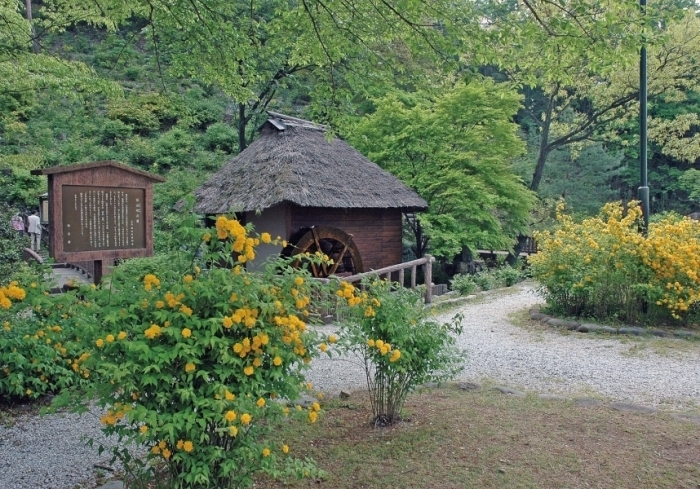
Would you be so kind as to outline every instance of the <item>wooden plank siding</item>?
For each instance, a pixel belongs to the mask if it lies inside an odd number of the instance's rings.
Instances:
[[[360,253],[365,271],[374,270],[397,264],[402,262],[402,222],[401,209],[383,209],[353,208],[349,209],[315,208],[291,206],[290,236],[294,236],[304,228],[315,226],[331,226],[336,227],[351,235]]]
[[[103,166],[96,168],[89,168],[68,172],[49,174],[49,220],[51,256],[58,262],[78,262],[98,260],[105,260],[110,262],[117,258],[127,258],[149,256],[153,256],[153,217],[152,213],[153,201],[152,179],[137,173],[125,171],[119,168],[110,166]],[[76,252],[67,252],[63,250],[63,218],[62,214],[63,188],[68,185],[125,188],[138,188],[145,189],[144,217],[146,225],[145,248],[137,249],[103,250]]]

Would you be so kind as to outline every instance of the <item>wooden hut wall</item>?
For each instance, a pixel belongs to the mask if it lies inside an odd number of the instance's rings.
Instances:
[[[352,236],[362,258],[365,271],[402,263],[402,227],[401,210],[395,209],[354,208],[350,209],[315,208],[291,206],[291,235],[295,234],[305,227],[318,226],[332,226],[341,229]]]
[[[256,233],[260,234],[266,232],[270,234],[273,240],[278,236],[284,239],[288,239],[289,234],[288,230],[289,224],[289,206],[285,204],[280,204],[264,210],[260,213],[252,212],[248,212],[244,213],[244,223],[252,223]],[[261,243],[256,250],[256,258],[248,267],[249,270],[263,270],[265,266],[265,261],[271,256],[279,255],[282,251],[282,245],[266,244]]]

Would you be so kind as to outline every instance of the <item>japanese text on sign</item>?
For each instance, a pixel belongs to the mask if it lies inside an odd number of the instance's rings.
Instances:
[[[145,189],[104,187],[74,186],[63,186],[62,194],[63,228],[63,249],[67,252],[145,248]]]

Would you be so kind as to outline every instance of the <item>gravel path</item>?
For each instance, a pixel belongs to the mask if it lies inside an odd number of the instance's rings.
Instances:
[[[466,353],[465,368],[459,380],[478,382],[494,382],[529,391],[576,396],[600,395],[616,401],[631,402],[677,410],[700,406],[700,349],[695,342],[687,352],[680,351],[672,356],[663,356],[650,352],[630,355],[629,349],[636,344],[620,336],[588,335],[583,333],[563,334],[557,330],[531,331],[511,324],[509,317],[512,313],[526,310],[544,301],[534,293],[534,284],[525,282],[512,288],[488,293],[449,312],[438,316],[439,320],[447,321],[457,312],[462,313],[464,330],[457,343]],[[310,378],[316,388],[332,392],[342,389],[364,387],[364,374],[360,364],[340,358],[315,362]],[[654,339],[645,339],[641,341],[661,341]],[[688,340],[663,340],[683,342]]]
[[[508,290],[486,294],[438,318],[446,321],[457,312],[463,314],[464,332],[458,340],[459,346],[466,351],[465,368],[460,380],[480,382],[494,382],[529,391],[577,396],[601,395],[610,399],[676,410],[698,409],[700,405],[700,350],[695,343],[688,351],[666,356],[649,353],[629,356],[630,343],[618,337],[590,336],[578,333],[565,335],[557,331],[531,331],[512,325],[508,319],[511,313],[525,310],[542,301],[534,293],[532,284],[525,283]],[[84,445],[84,438],[93,436],[102,442],[98,415],[89,413],[79,417],[75,415],[23,416],[17,419],[13,427],[0,427],[0,489],[73,489],[94,480],[95,464],[107,464],[110,455],[98,456],[96,450]],[[351,358],[316,359],[308,377],[316,388],[330,393],[364,387],[364,374],[360,365]]]

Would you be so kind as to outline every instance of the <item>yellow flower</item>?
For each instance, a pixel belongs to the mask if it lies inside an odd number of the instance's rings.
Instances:
[[[192,442],[190,441],[186,441],[183,443],[183,447],[184,451],[188,452],[188,453],[192,451],[194,447]]]
[[[367,341],[367,345],[370,347],[374,347],[375,345],[375,341],[372,339],[368,339]]]
[[[106,341],[109,343],[114,342],[115,338],[112,334],[108,334],[106,337]]]
[[[32,392],[31,389],[27,389],[25,392],[26,395],[29,396],[33,393]]]
[[[188,328],[183,328],[182,332],[181,333],[184,338],[189,338],[191,335],[192,334],[190,329]]]
[[[99,349],[100,348],[104,345],[104,341],[102,339],[98,339],[97,341],[96,339],[96,345]]]
[[[162,454],[165,459],[168,459],[171,455],[171,454],[170,450],[166,448],[162,450]]]
[[[184,442],[181,438],[180,441],[179,439],[176,445],[176,448],[180,450],[183,448]]]
[[[228,410],[225,415],[225,419],[230,422],[232,422],[236,419],[237,415],[235,411],[231,410]]]
[[[147,433],[148,429],[148,426],[146,425],[142,425],[139,429],[142,434],[143,434]]]
[[[185,283],[189,283],[193,281],[193,277],[192,276],[188,274],[189,275],[185,275],[183,279]]]
[[[159,309],[163,308],[165,305],[164,301],[157,301],[155,305],[156,308]]]
[[[337,342],[338,337],[337,336],[333,334],[328,337],[328,342],[332,344]]]
[[[394,350],[391,357],[390,358],[390,362],[394,362],[400,359],[401,355],[401,352],[397,349],[398,350]]]
[[[275,356],[273,360],[273,364],[276,366],[280,366],[282,363],[282,358],[278,356]]]
[[[253,362],[253,366],[258,368],[262,366],[262,360],[260,357],[256,357]]]
[[[297,286],[299,286],[303,284],[304,283],[304,279],[301,277],[296,277],[294,281]]]
[[[154,324],[152,324],[149,328],[144,331],[144,335],[149,339],[153,339],[161,334],[161,329],[158,325]]]
[[[322,343],[319,345],[319,349],[323,352],[326,352],[328,348],[328,345],[326,343]]]
[[[263,232],[260,237],[261,241],[264,243],[270,243],[271,241],[271,236],[269,233],[265,232]]]
[[[384,344],[383,340],[377,340],[376,339],[375,344],[376,347],[381,349],[384,345]]]
[[[187,363],[185,367],[185,372],[188,373],[195,370],[196,368],[196,366],[192,363]]]
[[[318,415],[316,411],[310,411],[308,414],[308,418],[310,423],[315,423]]]
[[[158,444],[159,448],[163,449],[167,446],[165,441],[161,440]]]
[[[250,376],[254,373],[254,367],[252,366],[248,366],[244,368],[244,371],[245,375]]]
[[[205,242],[209,242],[211,239],[211,233],[207,232],[202,236],[202,240]]]
[[[230,426],[228,431],[229,435],[229,436],[234,437],[236,436],[238,432],[238,428],[235,426]]]
[[[151,452],[154,454],[158,454],[160,453],[160,449],[158,445],[155,445],[151,448]]]
[[[225,396],[226,400],[231,401],[235,400],[236,396],[227,390],[225,394]]]
[[[181,306],[179,310],[184,314],[188,316],[191,316],[193,312],[192,309],[187,306],[183,304]]]
[[[289,446],[285,444],[283,446],[282,444],[282,449],[283,453],[287,454],[289,451]]]
[[[122,340],[126,338],[127,337],[127,333],[125,331],[121,331],[117,336],[118,341],[119,340]]]
[[[321,408],[319,403],[318,402],[314,402],[311,407],[313,411],[317,411],[316,412],[320,411]]]
[[[270,454],[271,453],[269,448],[264,448],[262,451],[262,456],[264,457],[268,457]]]
[[[250,424],[252,420],[252,416],[250,414],[246,413],[245,413],[241,415],[240,420],[242,424],[246,425]]]
[[[256,403],[259,408],[261,408],[265,406],[266,402],[263,398],[259,398]]]

